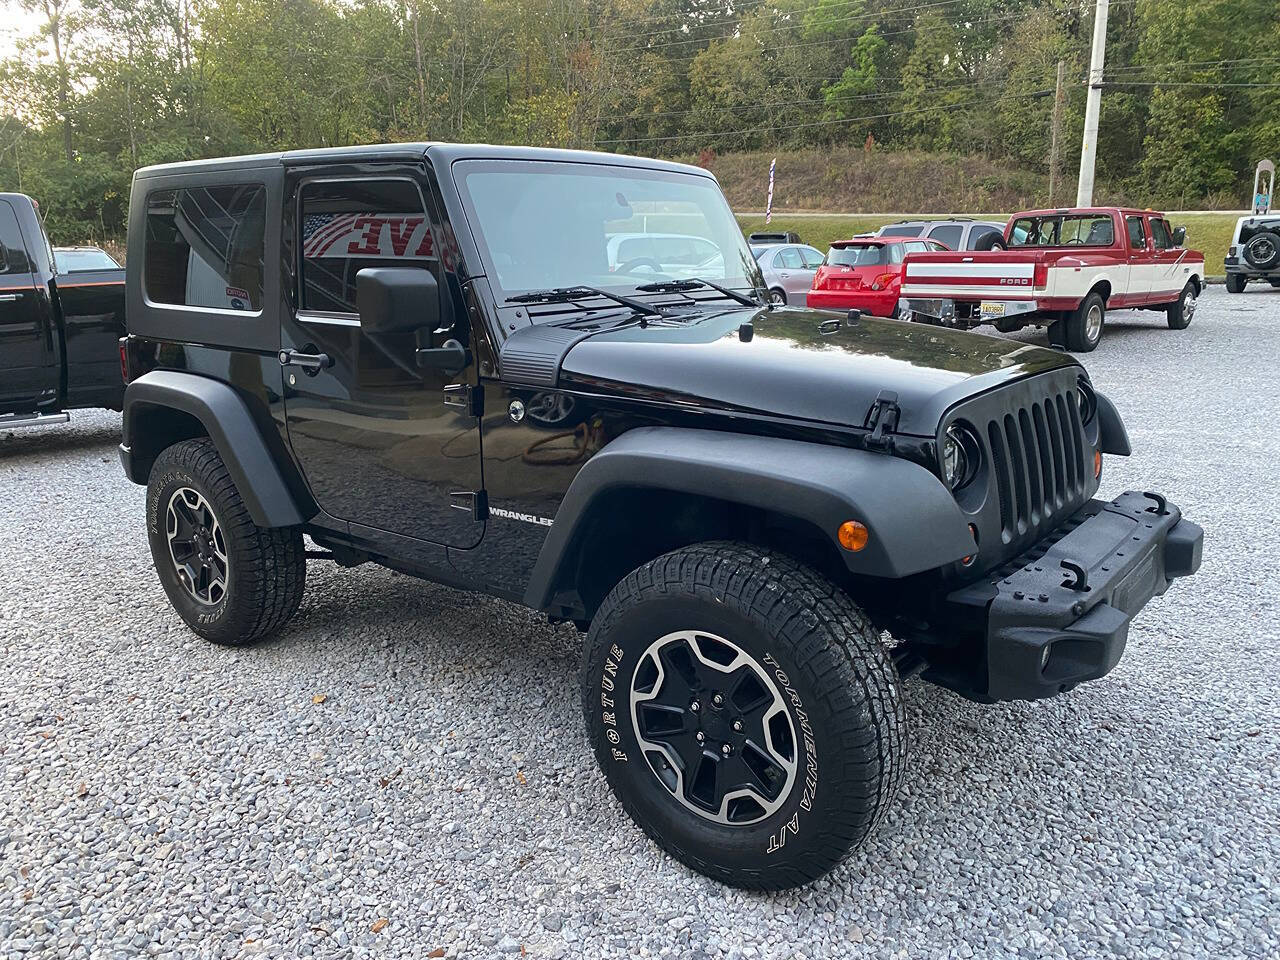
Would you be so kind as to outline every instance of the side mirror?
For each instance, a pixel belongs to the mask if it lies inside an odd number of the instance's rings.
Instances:
[[[412,332],[426,328],[434,329],[438,326],[440,317],[439,289],[436,279],[428,270],[414,267],[365,267],[356,273],[356,304],[362,330],[370,335]]]
[[[1171,237],[1172,243],[1174,247],[1183,247],[1185,242],[1186,230],[1186,226],[1178,226],[1173,229]]]

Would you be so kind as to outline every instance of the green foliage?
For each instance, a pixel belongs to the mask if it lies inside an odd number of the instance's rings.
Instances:
[[[1045,192],[1055,70],[1064,61],[1067,79],[1060,163],[1067,196],[1078,161],[1092,8],[1075,0],[769,0],[735,3],[725,0],[20,0],[37,25],[0,66],[0,187],[36,194],[60,242],[122,235],[131,172],[148,164],[242,152],[408,139],[475,140],[555,145],[667,156],[713,155],[720,169],[740,150],[780,156],[777,205],[875,204],[884,209],[973,207]],[[1100,200],[1124,197],[1146,206],[1244,205],[1257,158],[1280,153],[1280,116],[1273,51],[1280,48],[1280,6],[1272,0],[1139,0],[1112,6],[1098,164]]]

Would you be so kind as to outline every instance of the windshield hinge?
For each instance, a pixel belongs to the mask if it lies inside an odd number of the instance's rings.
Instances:
[[[464,410],[471,416],[478,417],[482,416],[484,411],[484,393],[482,385],[454,384],[448,384],[443,387],[443,401],[445,405]]]
[[[897,429],[901,411],[896,392],[889,390],[882,390],[868,410],[864,426],[872,432],[865,438],[865,444],[868,449],[889,452],[893,447],[893,437],[886,435]]]

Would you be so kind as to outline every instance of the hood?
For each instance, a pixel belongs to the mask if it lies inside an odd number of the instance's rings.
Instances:
[[[832,312],[783,307],[771,310],[750,308],[729,310],[686,323],[637,326],[597,333],[570,346],[561,363],[558,385],[566,388],[725,411],[857,427],[863,426],[870,407],[882,390],[896,391],[901,411],[897,433],[933,437],[945,410],[959,401],[1018,379],[1076,364],[1070,355],[1008,339],[886,319],[864,318],[852,324]],[[739,326],[750,321],[754,333],[748,341],[739,337]],[[843,320],[833,333],[820,333],[819,323]]]

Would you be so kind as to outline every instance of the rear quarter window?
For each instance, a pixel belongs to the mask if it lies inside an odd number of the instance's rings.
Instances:
[[[266,190],[263,184],[246,183],[221,186],[202,186],[154,191],[147,196],[143,277],[145,294],[151,303],[240,312],[261,312],[263,301]]]

